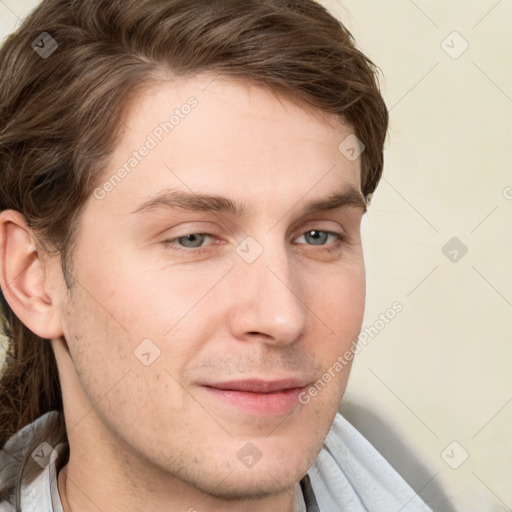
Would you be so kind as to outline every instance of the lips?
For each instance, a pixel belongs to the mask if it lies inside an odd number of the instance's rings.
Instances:
[[[244,414],[262,416],[279,416],[290,412],[300,405],[299,397],[309,382],[303,379],[292,378],[270,380],[256,379],[235,380],[223,382],[211,382],[200,386],[209,397],[214,399],[219,406],[224,408],[227,406],[230,411],[235,410]]]
[[[247,392],[258,393],[274,393],[297,388],[302,388],[307,385],[307,381],[290,378],[288,379],[273,380],[268,381],[262,380],[239,380],[226,382],[205,384],[205,386],[221,390],[227,390]]]

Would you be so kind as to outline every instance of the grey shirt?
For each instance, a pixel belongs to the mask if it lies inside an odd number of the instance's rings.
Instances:
[[[398,512],[433,512],[364,437],[341,415],[337,414],[321,451],[306,476],[295,488],[294,501],[294,512]],[[56,457],[69,448],[62,442],[54,447],[45,446],[40,453],[40,470],[34,480],[21,484],[21,512],[63,512],[57,485]],[[54,421],[59,412],[53,411],[42,416],[10,438],[0,452],[0,488],[8,487],[12,491],[9,500],[0,501],[0,512],[16,512],[14,492],[22,458],[28,454],[22,450],[47,422]]]

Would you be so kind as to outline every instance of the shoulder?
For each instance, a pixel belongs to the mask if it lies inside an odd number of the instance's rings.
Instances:
[[[29,508],[22,508],[28,512],[33,511],[44,512],[53,510],[45,504],[50,502],[50,481],[57,456],[67,448],[67,444],[63,443],[57,444],[55,440],[49,438],[49,442],[40,441],[45,432],[51,432],[59,417],[59,411],[52,411],[43,415],[19,431],[8,440],[0,452],[0,512],[15,512],[16,495],[18,486],[21,497],[21,503]],[[23,471],[23,484],[18,482]]]
[[[388,512],[398,510],[405,512],[432,512],[414,491],[369,442],[344,417],[337,413],[323,447],[314,464],[308,472],[320,509],[327,512],[338,510],[341,504],[347,512]]]

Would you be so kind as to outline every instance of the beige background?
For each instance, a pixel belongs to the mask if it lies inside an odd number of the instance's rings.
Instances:
[[[362,50],[383,69],[382,89],[392,117],[387,144],[385,173],[364,224],[365,245],[368,276],[368,297],[364,328],[373,326],[372,335],[357,357],[343,407],[348,418],[355,423],[436,511],[450,512],[444,494],[454,502],[453,510],[468,512],[512,511],[512,166],[509,154],[512,143],[512,38],[509,31],[512,23],[512,1],[356,0],[324,1],[351,30]],[[0,0],[0,36],[5,37],[37,1]],[[378,318],[399,300],[404,310],[383,327]],[[455,236],[455,245],[441,250]],[[462,256],[463,243],[468,252]]]

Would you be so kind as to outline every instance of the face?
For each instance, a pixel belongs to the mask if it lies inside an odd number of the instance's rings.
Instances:
[[[109,457],[128,468],[130,462],[213,495],[235,498],[276,494],[296,484],[313,463],[328,432],[344,392],[351,363],[333,372],[332,367],[360,332],[364,306],[365,280],[360,228],[364,205],[360,190],[360,160],[349,161],[337,147],[353,130],[334,117],[256,86],[204,75],[185,80],[153,84],[134,102],[125,120],[128,128],[83,213],[73,259],[71,294],[62,293],[59,307],[63,336],[54,343],[62,381],[69,440],[100,457]],[[306,391],[330,369],[332,378],[312,397]]]

